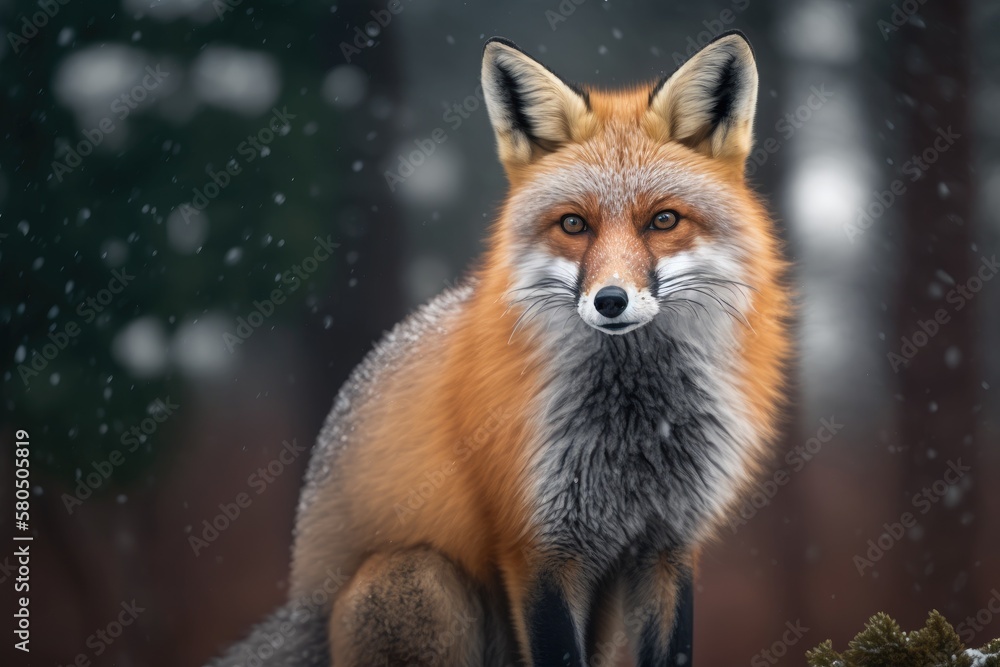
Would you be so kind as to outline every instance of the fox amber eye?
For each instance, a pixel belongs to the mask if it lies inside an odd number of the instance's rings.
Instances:
[[[667,230],[671,229],[677,225],[680,219],[679,213],[671,210],[666,210],[658,213],[654,216],[650,224],[650,229],[661,230]]]
[[[586,230],[587,226],[585,220],[579,216],[573,214],[569,214],[561,217],[561,226],[564,231],[569,234],[577,234]]]

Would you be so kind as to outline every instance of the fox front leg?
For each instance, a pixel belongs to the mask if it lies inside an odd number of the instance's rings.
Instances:
[[[543,576],[530,594],[526,611],[531,657],[531,664],[535,667],[583,667],[583,652],[581,630],[583,626],[582,619],[574,618],[568,598],[554,577]]]
[[[678,665],[693,666],[693,573],[690,559],[680,560],[668,554],[661,554],[638,565],[627,577],[625,604],[625,625],[636,653],[637,667],[674,667]]]
[[[517,633],[525,664],[534,667],[584,667],[585,645],[585,629],[587,625],[587,602],[568,571],[562,568],[548,568],[520,577],[511,577],[508,571],[507,581]]]

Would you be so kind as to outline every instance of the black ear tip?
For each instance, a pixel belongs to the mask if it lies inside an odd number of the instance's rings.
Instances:
[[[498,36],[494,36],[486,40],[483,47],[484,51],[493,43],[498,43],[523,53],[523,50],[512,41],[506,38]]]

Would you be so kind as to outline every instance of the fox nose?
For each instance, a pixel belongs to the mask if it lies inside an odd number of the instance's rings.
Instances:
[[[618,317],[626,308],[628,304],[628,296],[624,289],[616,286],[607,286],[599,290],[594,299],[594,307],[600,314],[607,318],[612,319]]]

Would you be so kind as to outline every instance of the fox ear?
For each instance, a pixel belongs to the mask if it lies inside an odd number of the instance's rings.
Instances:
[[[711,157],[731,162],[741,173],[752,146],[752,131],[756,105],[758,81],[755,59],[751,46],[743,34],[735,31],[721,35],[707,45],[671,75],[661,80],[650,93],[646,126],[652,135],[662,141],[677,141]]]
[[[582,140],[589,135],[595,125],[587,93],[567,83],[506,39],[495,37],[485,43],[482,66],[482,84],[489,117],[496,134],[500,159],[507,170],[528,164],[544,153],[551,152],[569,142]]]

